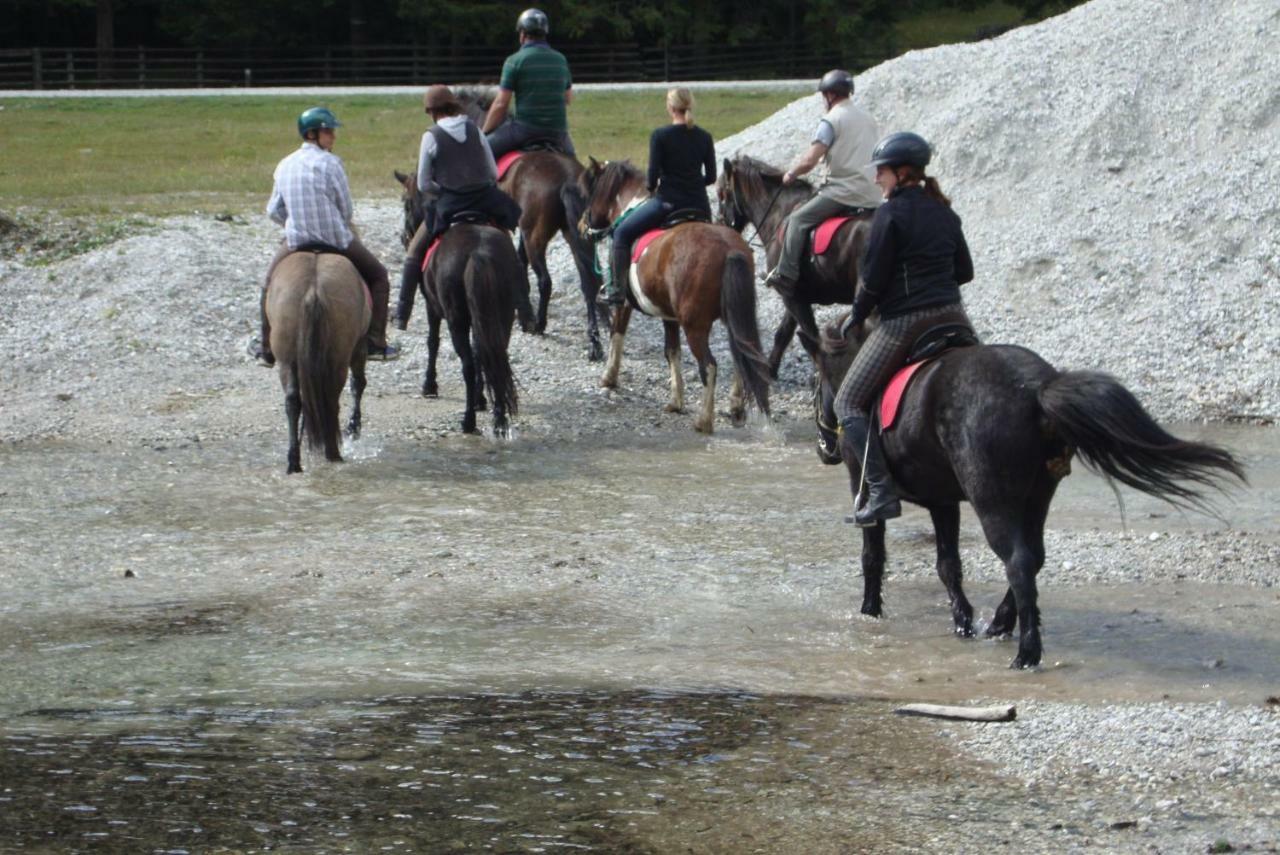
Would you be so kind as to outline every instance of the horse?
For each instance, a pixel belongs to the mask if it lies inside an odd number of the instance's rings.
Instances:
[[[354,404],[347,430],[357,437],[361,426],[361,402],[366,383],[366,335],[372,314],[370,297],[353,263],[338,253],[303,250],[288,255],[277,264],[268,283],[265,306],[270,326],[270,345],[284,392],[290,442],[287,454],[287,474],[300,473],[299,418],[309,446],[314,449],[323,448],[328,461],[342,461],[339,445],[339,410],[341,394],[350,373]]]
[[[802,347],[816,360],[820,337],[813,312],[813,305],[852,304],[859,276],[859,263],[869,237],[871,213],[863,213],[843,223],[834,234],[830,248],[822,254],[802,261],[800,275],[793,294],[779,294],[787,310],[787,316],[776,332],[770,358],[770,374],[776,379],[781,360],[798,326]],[[718,220],[740,232],[751,222],[764,247],[769,268],[775,265],[782,247],[783,227],[786,217],[796,208],[810,199],[816,190],[802,178],[787,186],[782,185],[782,172],[745,154],[731,160],[725,159],[717,182]]]
[[[477,433],[476,411],[487,407],[481,390],[487,386],[492,403],[494,434],[503,438],[509,434],[509,416],[518,414],[517,388],[507,352],[521,292],[521,267],[508,233],[493,226],[456,222],[440,238],[425,263],[422,288],[428,309],[428,364],[423,391],[428,398],[438,395],[436,368],[442,320],[447,320],[453,347],[461,362],[467,396],[461,430],[466,433]]]
[[[1019,627],[1018,651],[1010,667],[1027,668],[1041,663],[1042,651],[1036,577],[1045,562],[1044,525],[1058,482],[1069,474],[1071,457],[1078,455],[1089,469],[1174,505],[1210,509],[1203,492],[1205,488],[1224,490],[1231,477],[1246,482],[1243,467],[1228,450],[1209,444],[1177,439],[1157,423],[1123,384],[1107,374],[1091,371],[1059,371],[1031,350],[1011,345],[976,345],[950,350],[919,368],[910,380],[891,428],[880,435],[883,452],[900,498],[928,509],[935,529],[938,574],[948,593],[955,634],[971,638],[973,608],[964,594],[958,538],[961,501],[968,501],[977,515],[988,544],[1004,564],[1009,587],[985,633],[989,637],[1006,637]],[[863,615],[882,617],[881,587],[886,559],[884,521],[862,530]],[[829,326],[817,364],[822,393],[828,404],[868,332],[865,324],[845,341]],[[857,460],[846,461],[853,492],[857,494],[860,477]]]
[[[531,265],[538,283],[539,297],[534,333],[545,333],[552,282],[546,260],[547,246],[558,232],[569,246],[579,277],[580,288],[586,305],[587,321],[588,360],[599,361],[604,357],[600,338],[597,299],[602,282],[590,246],[577,231],[576,226],[581,217],[585,202],[579,191],[579,179],[584,167],[573,157],[556,151],[541,150],[526,152],[506,169],[498,185],[521,206],[519,256],[527,274]],[[497,94],[491,87],[459,87],[454,94],[469,117],[480,124]]]
[[[664,352],[671,371],[671,399],[664,409],[669,412],[684,412],[683,379],[680,366],[680,331],[684,332],[690,350],[696,360],[704,390],[701,412],[693,423],[698,432],[714,432],[714,404],[717,364],[708,346],[712,323],[721,318],[727,327],[730,350],[736,370],[730,396],[730,416],[737,425],[745,421],[745,385],[761,410],[768,416],[768,365],[760,346],[757,322],[753,254],[739,234],[725,226],[702,222],[686,222],[672,227],[651,243],[642,257],[631,266],[632,287],[638,290],[648,313],[663,319],[665,338]],[[646,195],[644,176],[628,160],[600,164],[592,158],[580,181],[587,205],[582,222],[583,234],[608,229],[628,206]],[[616,389],[624,339],[632,309],[625,303],[614,313],[609,359],[601,386]]]

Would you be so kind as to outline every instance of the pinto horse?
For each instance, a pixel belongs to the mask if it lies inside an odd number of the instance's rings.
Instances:
[[[1207,509],[1203,489],[1223,489],[1229,476],[1245,481],[1243,469],[1229,451],[1212,445],[1181,440],[1167,433],[1120,382],[1106,374],[1086,371],[1060,372],[1032,351],[1017,346],[977,345],[948,351],[917,370],[906,389],[892,427],[880,435],[883,452],[900,497],[929,509],[937,542],[937,572],[948,592],[956,635],[971,637],[973,610],[962,589],[959,538],[959,503],[967,500],[975,510],[988,543],[1004,564],[1009,587],[985,634],[1006,637],[1019,627],[1018,649],[1011,668],[1038,666],[1042,655],[1036,576],[1045,562],[1044,527],[1051,500],[1074,455],[1105,476],[1173,504]],[[881,588],[885,561],[885,524],[862,529],[863,615],[882,616]],[[829,397],[841,382],[866,333],[858,329],[848,343],[828,328],[818,363],[822,395]],[[853,493],[861,481],[857,461],[847,461]]]
[[[596,270],[590,245],[576,229],[586,203],[578,186],[583,167],[574,157],[559,152],[542,150],[526,152],[507,169],[500,179],[498,186],[521,206],[519,257],[526,272],[532,267],[538,284],[539,298],[533,331],[539,334],[545,333],[552,282],[546,259],[547,246],[558,232],[566,241],[576,265],[587,316],[588,360],[597,362],[604,357],[600,339],[597,300],[602,281]],[[455,96],[469,117],[480,124],[496,96],[496,90],[484,87],[461,87],[455,90]]]
[[[843,223],[833,235],[830,248],[812,260],[802,259],[799,277],[793,294],[779,294],[789,313],[776,332],[770,359],[770,372],[775,378],[783,355],[798,327],[802,346],[816,360],[820,337],[813,311],[813,305],[852,304],[859,276],[859,263],[870,233],[871,214],[863,214]],[[811,184],[801,179],[788,186],[782,184],[782,172],[750,156],[740,155],[732,160],[725,159],[717,183],[719,220],[740,232],[751,223],[764,246],[769,269],[775,265],[781,251],[784,219],[796,208],[811,199],[815,191]]]
[[[453,348],[460,358],[466,393],[462,431],[476,434],[476,411],[486,407],[481,390],[487,386],[492,403],[494,434],[505,438],[509,431],[508,416],[518,412],[518,397],[508,349],[521,289],[521,266],[507,232],[488,225],[459,223],[450,227],[429,252],[423,270],[423,288],[428,310],[428,365],[423,395],[434,397],[438,392],[436,373],[441,321],[447,319]]]
[[[670,368],[672,398],[665,408],[668,412],[683,412],[684,404],[679,344],[681,329],[697,362],[704,391],[701,412],[695,419],[694,428],[703,433],[714,432],[716,364],[708,343],[713,322],[722,318],[727,328],[730,351],[736,370],[730,397],[730,415],[737,424],[745,419],[744,385],[766,416],[769,412],[767,362],[761,350],[757,322],[752,253],[739,234],[724,226],[701,222],[688,222],[672,227],[654,240],[638,261],[631,264],[632,287],[640,292],[638,305],[646,305],[645,311],[662,319],[665,333],[664,352]],[[643,174],[626,160],[601,164],[592,159],[581,180],[588,205],[582,223],[583,233],[607,230],[629,206],[647,195]],[[619,307],[613,317],[610,356],[601,385],[616,389],[624,339],[632,309],[629,303]]]
[[[286,256],[275,266],[268,284],[265,307],[270,326],[270,347],[276,358],[277,372],[284,391],[289,433],[286,473],[301,473],[299,420],[310,448],[323,448],[328,461],[342,461],[339,445],[339,402],[350,371],[354,404],[348,427],[353,437],[359,434],[361,423],[361,400],[365,388],[366,336],[371,317],[371,301],[354,264],[341,254],[302,250]]]

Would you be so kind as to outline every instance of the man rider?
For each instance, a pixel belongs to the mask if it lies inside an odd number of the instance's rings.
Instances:
[[[787,186],[822,162],[828,167],[828,176],[813,198],[793,211],[788,218],[782,248],[776,265],[766,278],[765,283],[783,293],[792,291],[799,276],[799,266],[811,230],[828,218],[839,215],[849,208],[876,208],[882,200],[873,180],[874,171],[869,165],[872,152],[879,138],[877,125],[868,112],[851,101],[854,85],[852,74],[835,68],[821,78],[818,88],[827,110],[815,130],[810,147],[783,176],[782,183]]]
[[[422,136],[416,180],[419,192],[431,200],[426,209],[424,219],[408,246],[402,272],[399,303],[395,324],[402,330],[406,325],[426,252],[433,240],[447,229],[452,217],[465,210],[486,213],[493,223],[504,229],[513,230],[518,226],[521,210],[512,198],[497,187],[496,163],[485,137],[474,122],[462,112],[461,106],[448,86],[437,84],[429,87],[424,96],[424,111],[430,115],[434,124]]]
[[[535,142],[549,143],[570,156],[575,156],[575,150],[568,132],[566,107],[572,101],[572,81],[567,60],[547,43],[549,23],[546,13],[531,7],[518,17],[517,30],[521,48],[505,60],[499,84],[499,92],[485,118],[483,129],[495,158]],[[513,96],[515,100],[514,116],[508,115]]]
[[[389,290],[387,270],[353,233],[351,223],[353,207],[348,182],[341,159],[332,153],[339,121],[331,111],[321,106],[305,110],[298,118],[297,127],[303,142],[300,148],[280,161],[274,172],[274,188],[265,211],[272,220],[284,226],[284,239],[268,268],[267,285],[276,266],[285,256],[301,248],[318,247],[344,255],[351,261],[368,287],[372,300],[372,314],[368,335],[368,359],[384,361],[398,359],[399,349],[385,339]],[[250,351],[263,365],[272,366],[276,360],[270,349],[270,327],[265,308],[267,287],[264,283],[260,304],[262,341],[251,343]]]

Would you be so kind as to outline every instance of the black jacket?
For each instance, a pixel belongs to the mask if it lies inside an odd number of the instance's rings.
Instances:
[[[861,268],[863,281],[855,296],[853,322],[861,322],[878,306],[882,318],[891,318],[925,308],[960,302],[959,286],[974,279],[973,263],[961,228],[960,218],[953,211],[930,196],[919,185],[895,190],[887,201],[877,209]]]
[[[716,163],[713,140],[709,133],[700,127],[671,123],[654,131],[651,135],[647,183],[649,191],[676,209],[693,208],[701,210],[709,216],[710,210],[706,188],[716,182]]]

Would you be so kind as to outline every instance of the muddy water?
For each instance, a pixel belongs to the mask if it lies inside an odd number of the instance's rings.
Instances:
[[[548,851],[583,846],[605,851],[777,851],[782,821],[793,851],[912,850],[937,829],[909,808],[922,792],[966,773],[923,726],[887,715],[893,699],[1256,700],[1259,688],[1280,684],[1280,602],[1273,591],[1190,583],[1043,587],[1049,666],[1034,674],[1008,672],[1009,644],[952,640],[924,513],[910,511],[890,538],[889,622],[860,618],[856,532],[838,523],[848,496],[837,469],[818,467],[798,424],[789,431],[756,427],[707,439],[686,435],[605,448],[520,439],[508,444],[455,436],[421,444],[361,441],[342,467],[313,462],[303,477],[284,478],[274,442],[23,446],[0,449],[5,534],[0,545],[0,738],[0,831],[4,840],[112,850],[246,848]],[[1280,463],[1270,431],[1238,429],[1213,434],[1246,456],[1255,488],[1224,506],[1236,526],[1274,537]],[[1115,500],[1105,484],[1076,472],[1055,503],[1054,529],[1119,529]],[[1126,517],[1133,532],[1212,530],[1220,521],[1178,514],[1126,493]],[[971,518],[965,521],[971,595],[985,617],[1004,589]],[[1020,801],[1001,784],[989,787],[977,830],[1018,820]],[[970,809],[960,800],[930,821]],[[1231,665],[1207,672],[1206,657]]]

